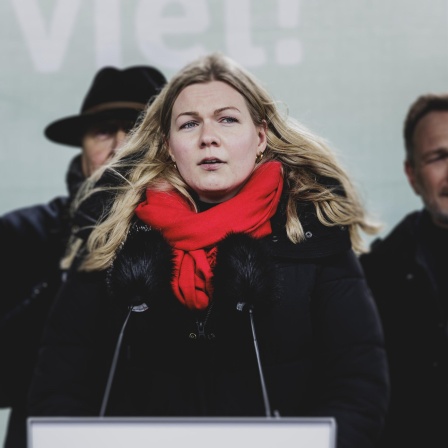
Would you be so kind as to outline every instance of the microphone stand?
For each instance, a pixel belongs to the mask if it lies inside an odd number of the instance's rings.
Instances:
[[[118,338],[111,366],[105,391],[103,399],[99,416],[104,417],[112,385],[116,368],[117,365],[123,337],[126,326],[132,311],[134,307],[130,306],[126,317]]]
[[[261,361],[256,334],[252,306],[249,310],[249,314],[251,326],[253,337],[254,345],[257,361],[259,372],[261,385],[264,404],[266,415],[269,419],[271,416],[270,404],[264,378]]]
[[[252,332],[254,345],[258,368],[262,392],[265,411],[267,419],[272,417],[279,418],[280,415],[277,409],[272,413],[265,381],[262,367],[258,344],[255,327],[255,323],[253,313],[253,307],[250,305],[248,310]],[[239,302],[237,305],[237,310],[242,311],[246,304],[243,302]]]

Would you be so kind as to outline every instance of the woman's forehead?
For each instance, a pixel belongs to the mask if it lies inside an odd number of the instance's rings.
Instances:
[[[213,110],[229,108],[236,108],[241,111],[242,107],[247,108],[244,97],[234,88],[225,82],[219,81],[209,81],[211,82],[190,85],[184,88],[177,97],[173,105],[173,117],[180,113],[191,112],[200,112],[197,108]]]

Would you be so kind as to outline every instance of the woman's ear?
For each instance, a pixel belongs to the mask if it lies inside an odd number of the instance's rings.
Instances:
[[[174,163],[175,161],[175,159],[172,153],[170,146],[169,141],[167,137],[165,137],[164,140],[164,145],[169,156]]]
[[[258,138],[259,136],[258,148],[259,152],[263,153],[266,148],[267,144],[267,124],[266,120],[262,120],[262,122],[258,127]]]

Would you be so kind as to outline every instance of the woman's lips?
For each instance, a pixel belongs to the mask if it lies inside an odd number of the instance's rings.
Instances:
[[[224,163],[224,162],[219,159],[215,158],[206,158],[208,159],[204,159],[199,163],[199,167],[200,166],[206,170],[212,171],[213,170],[218,169],[220,165]]]
[[[216,158],[208,158],[201,160],[200,165],[206,164],[210,164],[223,163],[220,159]]]

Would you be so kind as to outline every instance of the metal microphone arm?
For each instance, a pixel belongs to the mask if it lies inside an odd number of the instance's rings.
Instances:
[[[253,313],[253,307],[248,305],[248,310],[252,332],[255,351],[257,361],[260,380],[266,416],[268,418],[277,417],[275,418],[281,417],[277,409],[272,413],[267,390],[264,377],[259,350],[255,327],[255,323]],[[246,306],[246,302],[238,302],[236,307],[238,311],[243,311],[244,307]]]
[[[104,417],[112,385],[116,368],[117,365],[123,337],[126,326],[132,311],[134,307],[130,306],[126,317],[118,338],[111,366],[109,373],[108,379],[103,399],[99,416]]]

